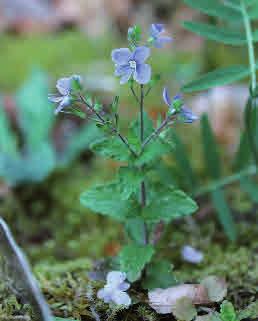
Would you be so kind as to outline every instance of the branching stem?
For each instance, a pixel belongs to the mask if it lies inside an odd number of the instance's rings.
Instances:
[[[134,157],[135,157],[139,156],[137,154],[132,148],[127,140],[118,130],[118,129],[112,126],[110,126],[111,131],[119,137],[119,138],[123,143],[129,150]],[[82,95],[80,95],[80,98],[83,103],[84,104],[96,115],[101,124],[106,125],[107,123],[105,119],[88,103]]]

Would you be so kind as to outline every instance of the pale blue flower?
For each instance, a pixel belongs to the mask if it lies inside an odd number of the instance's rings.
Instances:
[[[133,75],[133,79],[140,84],[145,84],[149,82],[151,77],[151,67],[147,64],[145,62],[150,55],[150,49],[145,46],[140,47],[136,47],[132,53],[129,48],[124,48],[116,49],[112,51],[112,59],[115,64],[115,75],[121,77],[120,82],[121,84],[125,84]]]
[[[188,108],[184,106],[182,96],[178,94],[179,95],[174,96],[173,101],[171,99],[168,91],[167,88],[164,88],[163,93],[163,99],[164,101],[169,107],[170,114],[173,115],[178,114],[179,116],[179,120],[181,120],[185,123],[192,123],[197,120],[198,120],[198,116],[197,116]]]
[[[81,77],[77,75],[72,75],[74,76],[62,78],[57,81],[56,87],[59,93],[60,94],[49,95],[48,98],[50,102],[57,103],[58,105],[55,111],[55,115],[56,114],[60,112],[66,107],[67,107],[71,104],[72,100],[72,89],[73,81],[77,82],[79,84],[83,83]]]
[[[118,271],[113,271],[108,273],[107,278],[107,282],[105,286],[97,292],[97,297],[102,300],[106,303],[114,303],[118,305],[130,306],[131,302],[131,298],[129,296],[126,292],[130,287],[129,283],[125,282],[126,278],[126,273]]]
[[[162,35],[165,30],[165,29],[163,24],[152,24],[150,28],[150,42],[157,48],[161,48],[167,43],[171,42],[172,40],[172,38],[167,36],[164,36]]]
[[[187,245],[183,247],[181,251],[182,258],[186,261],[190,263],[197,264],[202,262],[204,257],[203,253],[200,251],[196,249],[189,245]]]

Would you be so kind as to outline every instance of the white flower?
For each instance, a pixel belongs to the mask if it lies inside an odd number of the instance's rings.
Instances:
[[[129,290],[130,284],[126,282],[125,283],[126,277],[126,273],[125,273],[118,271],[112,271],[108,273],[107,278],[107,282],[104,288],[100,289],[97,294],[98,298],[103,300],[106,303],[110,303],[112,302],[118,305],[130,306],[131,302],[131,298],[129,296],[125,291]]]
[[[186,261],[194,264],[198,264],[199,263],[203,260],[204,256],[202,252],[188,245],[187,245],[183,247],[181,251],[182,258]]]

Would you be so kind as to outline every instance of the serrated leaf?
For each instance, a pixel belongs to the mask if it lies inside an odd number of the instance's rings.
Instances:
[[[144,289],[153,290],[151,289],[160,288],[164,288],[164,289],[174,285],[178,284],[178,282],[174,274],[173,273],[173,266],[169,261],[165,260],[159,260],[149,264],[146,269],[146,271],[143,282],[142,282]]]
[[[228,30],[224,28],[218,27],[214,25],[204,23],[194,22],[193,22],[188,21],[183,23],[183,26],[188,30],[199,35],[200,36],[205,38],[211,40],[217,41],[222,43],[231,45],[240,46],[246,44],[246,37],[239,32],[234,31],[232,30]]]
[[[257,319],[258,317],[258,300],[249,305],[244,309],[238,312],[238,319],[240,320],[249,318],[252,319]]]
[[[222,190],[218,189],[211,193],[212,202],[217,214],[219,220],[227,236],[231,241],[235,241],[237,237],[237,232],[234,220],[230,209],[225,198],[224,192]]]
[[[198,207],[194,200],[193,200],[183,192],[179,190],[171,188],[163,189],[158,190],[157,193],[149,203],[143,210],[143,216],[146,221],[152,223],[157,223],[161,221],[168,223],[175,219],[176,219],[193,214],[198,208]]]
[[[236,312],[232,303],[226,300],[222,302],[220,309],[220,317],[222,321],[239,321],[238,317],[237,316]]]
[[[119,182],[113,182],[108,184],[102,185],[98,185],[89,189],[81,195],[80,200],[81,204],[91,210],[100,214],[109,216],[116,220],[120,221],[124,221],[128,218],[136,217],[139,212],[138,206],[136,200],[123,200],[122,197]]]
[[[152,163],[156,161],[166,154],[170,153],[172,148],[161,139],[160,138],[156,138],[156,139],[149,143],[145,148],[143,152],[133,163],[137,166],[141,166],[143,165]]]
[[[209,299],[213,302],[219,302],[223,300],[227,294],[227,286],[226,282],[222,279],[215,276],[208,276],[201,281],[201,285],[203,285],[207,290]]]
[[[197,315],[197,311],[190,298],[186,297],[182,297],[176,301],[175,305],[173,308],[172,312],[176,319],[182,321],[190,321],[194,319]]]
[[[225,6],[218,1],[197,0],[184,0],[185,3],[193,8],[198,10],[205,14],[227,20],[228,21],[238,21],[242,19],[242,15],[240,13],[233,9]]]
[[[144,179],[146,173],[142,170],[136,167],[120,167],[118,175],[118,178],[121,184],[120,187],[121,187],[121,191],[122,199],[128,199],[132,196],[131,195],[138,192],[141,183]]]
[[[150,262],[154,253],[154,249],[152,245],[140,246],[138,245],[140,244],[131,244],[126,246],[124,246],[119,255],[119,259],[121,270],[122,271],[126,273],[127,277],[127,278],[130,282],[134,282],[139,279],[144,268],[146,264]]]
[[[130,240],[138,244],[139,244],[143,245],[145,241],[144,236],[145,230],[144,221],[141,217],[137,217],[135,218],[127,219],[125,223],[125,229]]]
[[[217,86],[220,86],[230,84],[243,79],[248,76],[250,72],[248,67],[240,65],[235,65],[237,66],[226,67],[224,68],[220,68],[201,76],[199,79],[193,81],[182,87],[182,91],[185,92],[192,92],[204,90]]]
[[[111,158],[120,161],[126,161],[130,160],[130,152],[128,149],[118,137],[114,136],[110,137],[101,138],[95,142],[94,142],[90,145],[90,149],[94,152],[98,154],[107,158]]]

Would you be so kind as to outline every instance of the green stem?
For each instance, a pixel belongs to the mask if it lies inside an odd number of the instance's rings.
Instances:
[[[250,20],[247,11],[246,6],[243,0],[241,2],[241,9],[243,17],[244,24],[246,33],[246,37],[248,48],[249,61],[251,77],[251,87],[253,92],[255,91],[256,87],[256,71],[255,54],[253,41],[252,30]]]
[[[145,86],[141,85],[140,108],[140,139],[142,145],[144,141],[144,87]],[[140,190],[141,206],[143,209],[146,205],[146,186],[145,181],[142,181],[140,186]],[[145,245],[148,244],[148,235],[147,226],[145,222],[144,225],[144,241]]]

